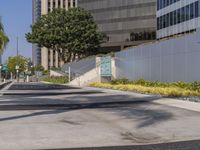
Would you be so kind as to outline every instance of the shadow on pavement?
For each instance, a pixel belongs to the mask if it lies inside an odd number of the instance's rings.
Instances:
[[[18,96],[37,96],[35,97],[40,96],[44,96],[59,95],[66,95],[81,94],[98,94],[103,93],[105,92],[97,91],[76,91],[72,92],[50,92],[52,93],[48,92],[37,93],[29,92],[24,93],[20,92],[16,92],[18,93],[13,92],[9,93],[10,92],[6,93],[3,93],[3,95]]]
[[[7,90],[50,90],[65,89],[82,89],[78,87],[75,87],[65,85],[51,84],[44,84],[40,83],[42,84],[36,83],[38,84],[23,83],[17,83],[19,84],[14,84]]]
[[[64,113],[70,111],[75,111],[85,109],[97,109],[104,112],[112,112],[116,114],[124,117],[130,119],[138,120],[140,123],[137,128],[141,128],[152,125],[156,123],[162,122],[173,118],[173,113],[161,109],[155,108],[150,108],[151,102],[159,98],[154,96],[150,97],[140,98],[134,98],[129,96],[121,95],[112,95],[100,96],[98,97],[94,95],[93,96],[76,96],[68,97],[68,100],[65,100],[66,103],[55,99],[51,100],[47,98],[37,99],[35,97],[28,100],[28,97],[24,98],[27,100],[20,100],[20,96],[18,100],[0,101],[0,111],[16,111],[23,110],[21,111],[28,110],[41,110],[43,111],[33,113],[26,115],[21,115],[3,118],[0,118],[0,121],[5,121],[24,118],[35,116],[47,115]],[[83,97],[86,99],[82,102],[81,100]],[[40,102],[43,101],[43,103]],[[152,104],[155,105],[157,104]]]
[[[200,148],[200,140],[194,140],[192,141],[184,141],[178,142],[166,143],[156,144],[140,145],[124,146],[106,147],[102,147],[80,148],[69,148],[63,149],[65,148],[55,149],[48,149],[49,150],[199,150]],[[43,149],[43,150],[47,150],[47,149]]]

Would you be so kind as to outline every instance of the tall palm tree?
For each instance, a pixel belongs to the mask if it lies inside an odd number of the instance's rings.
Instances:
[[[4,29],[2,23],[0,23],[0,54],[2,54],[4,49],[9,41],[9,39],[6,35],[4,31]]]

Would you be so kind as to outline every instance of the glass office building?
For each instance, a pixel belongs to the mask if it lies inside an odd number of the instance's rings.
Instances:
[[[108,37],[106,43],[102,44],[101,50],[109,51],[116,50],[120,50],[126,47],[137,45],[156,39],[156,0],[78,0],[78,6],[90,11],[92,14],[98,26],[99,31],[105,33]]]
[[[167,37],[192,31],[195,31],[199,26],[200,25],[199,20],[199,9],[200,1],[198,0],[157,0],[157,37],[158,39]]]

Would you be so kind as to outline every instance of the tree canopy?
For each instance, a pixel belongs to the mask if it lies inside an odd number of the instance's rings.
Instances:
[[[22,72],[23,72],[27,69],[29,61],[30,60],[22,56],[16,56],[14,57],[9,57],[8,60],[7,64],[9,72],[12,72],[14,75],[16,72],[16,67],[18,64],[19,68],[19,73]]]
[[[0,54],[2,54],[4,49],[9,41],[9,39],[6,35],[4,31],[3,25],[0,21]]]
[[[70,8],[69,10],[61,9],[55,9],[51,12],[46,15],[42,16],[32,27],[32,32],[26,34],[26,39],[27,37],[28,42],[32,43],[37,44],[41,47],[44,47],[58,51],[59,55],[62,57],[65,62],[73,61],[77,58],[82,58],[99,53],[99,47],[102,42],[104,38],[104,34],[100,33],[94,20],[90,12],[85,10],[81,8]]]

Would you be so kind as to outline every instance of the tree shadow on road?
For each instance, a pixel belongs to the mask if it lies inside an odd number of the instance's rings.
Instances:
[[[66,112],[66,110],[52,110],[48,111],[44,111],[36,112],[30,114],[20,115],[9,117],[4,118],[0,118],[0,122],[3,121],[7,121],[11,120],[20,119],[24,118],[37,116],[46,115],[58,114],[61,113]]]
[[[64,100],[60,101],[57,99],[51,99],[38,97],[26,97],[26,101],[24,98],[23,100],[19,98],[8,101],[0,101],[0,111],[9,111],[32,110],[36,110],[40,112],[34,112],[30,114],[20,115],[10,117],[0,118],[0,121],[6,121],[25,118],[29,117],[46,115],[59,114],[71,111],[75,111],[85,109],[95,109],[106,112],[111,112],[126,119],[132,120],[136,120],[138,123],[137,128],[141,128],[149,126],[166,121],[173,118],[173,113],[166,110],[167,109],[162,109],[156,104],[152,104],[152,101],[159,99],[160,97],[155,96],[141,97],[137,97],[126,95],[119,95],[121,94],[115,95],[97,95],[94,94],[90,95],[76,95],[69,97],[65,96]]]

